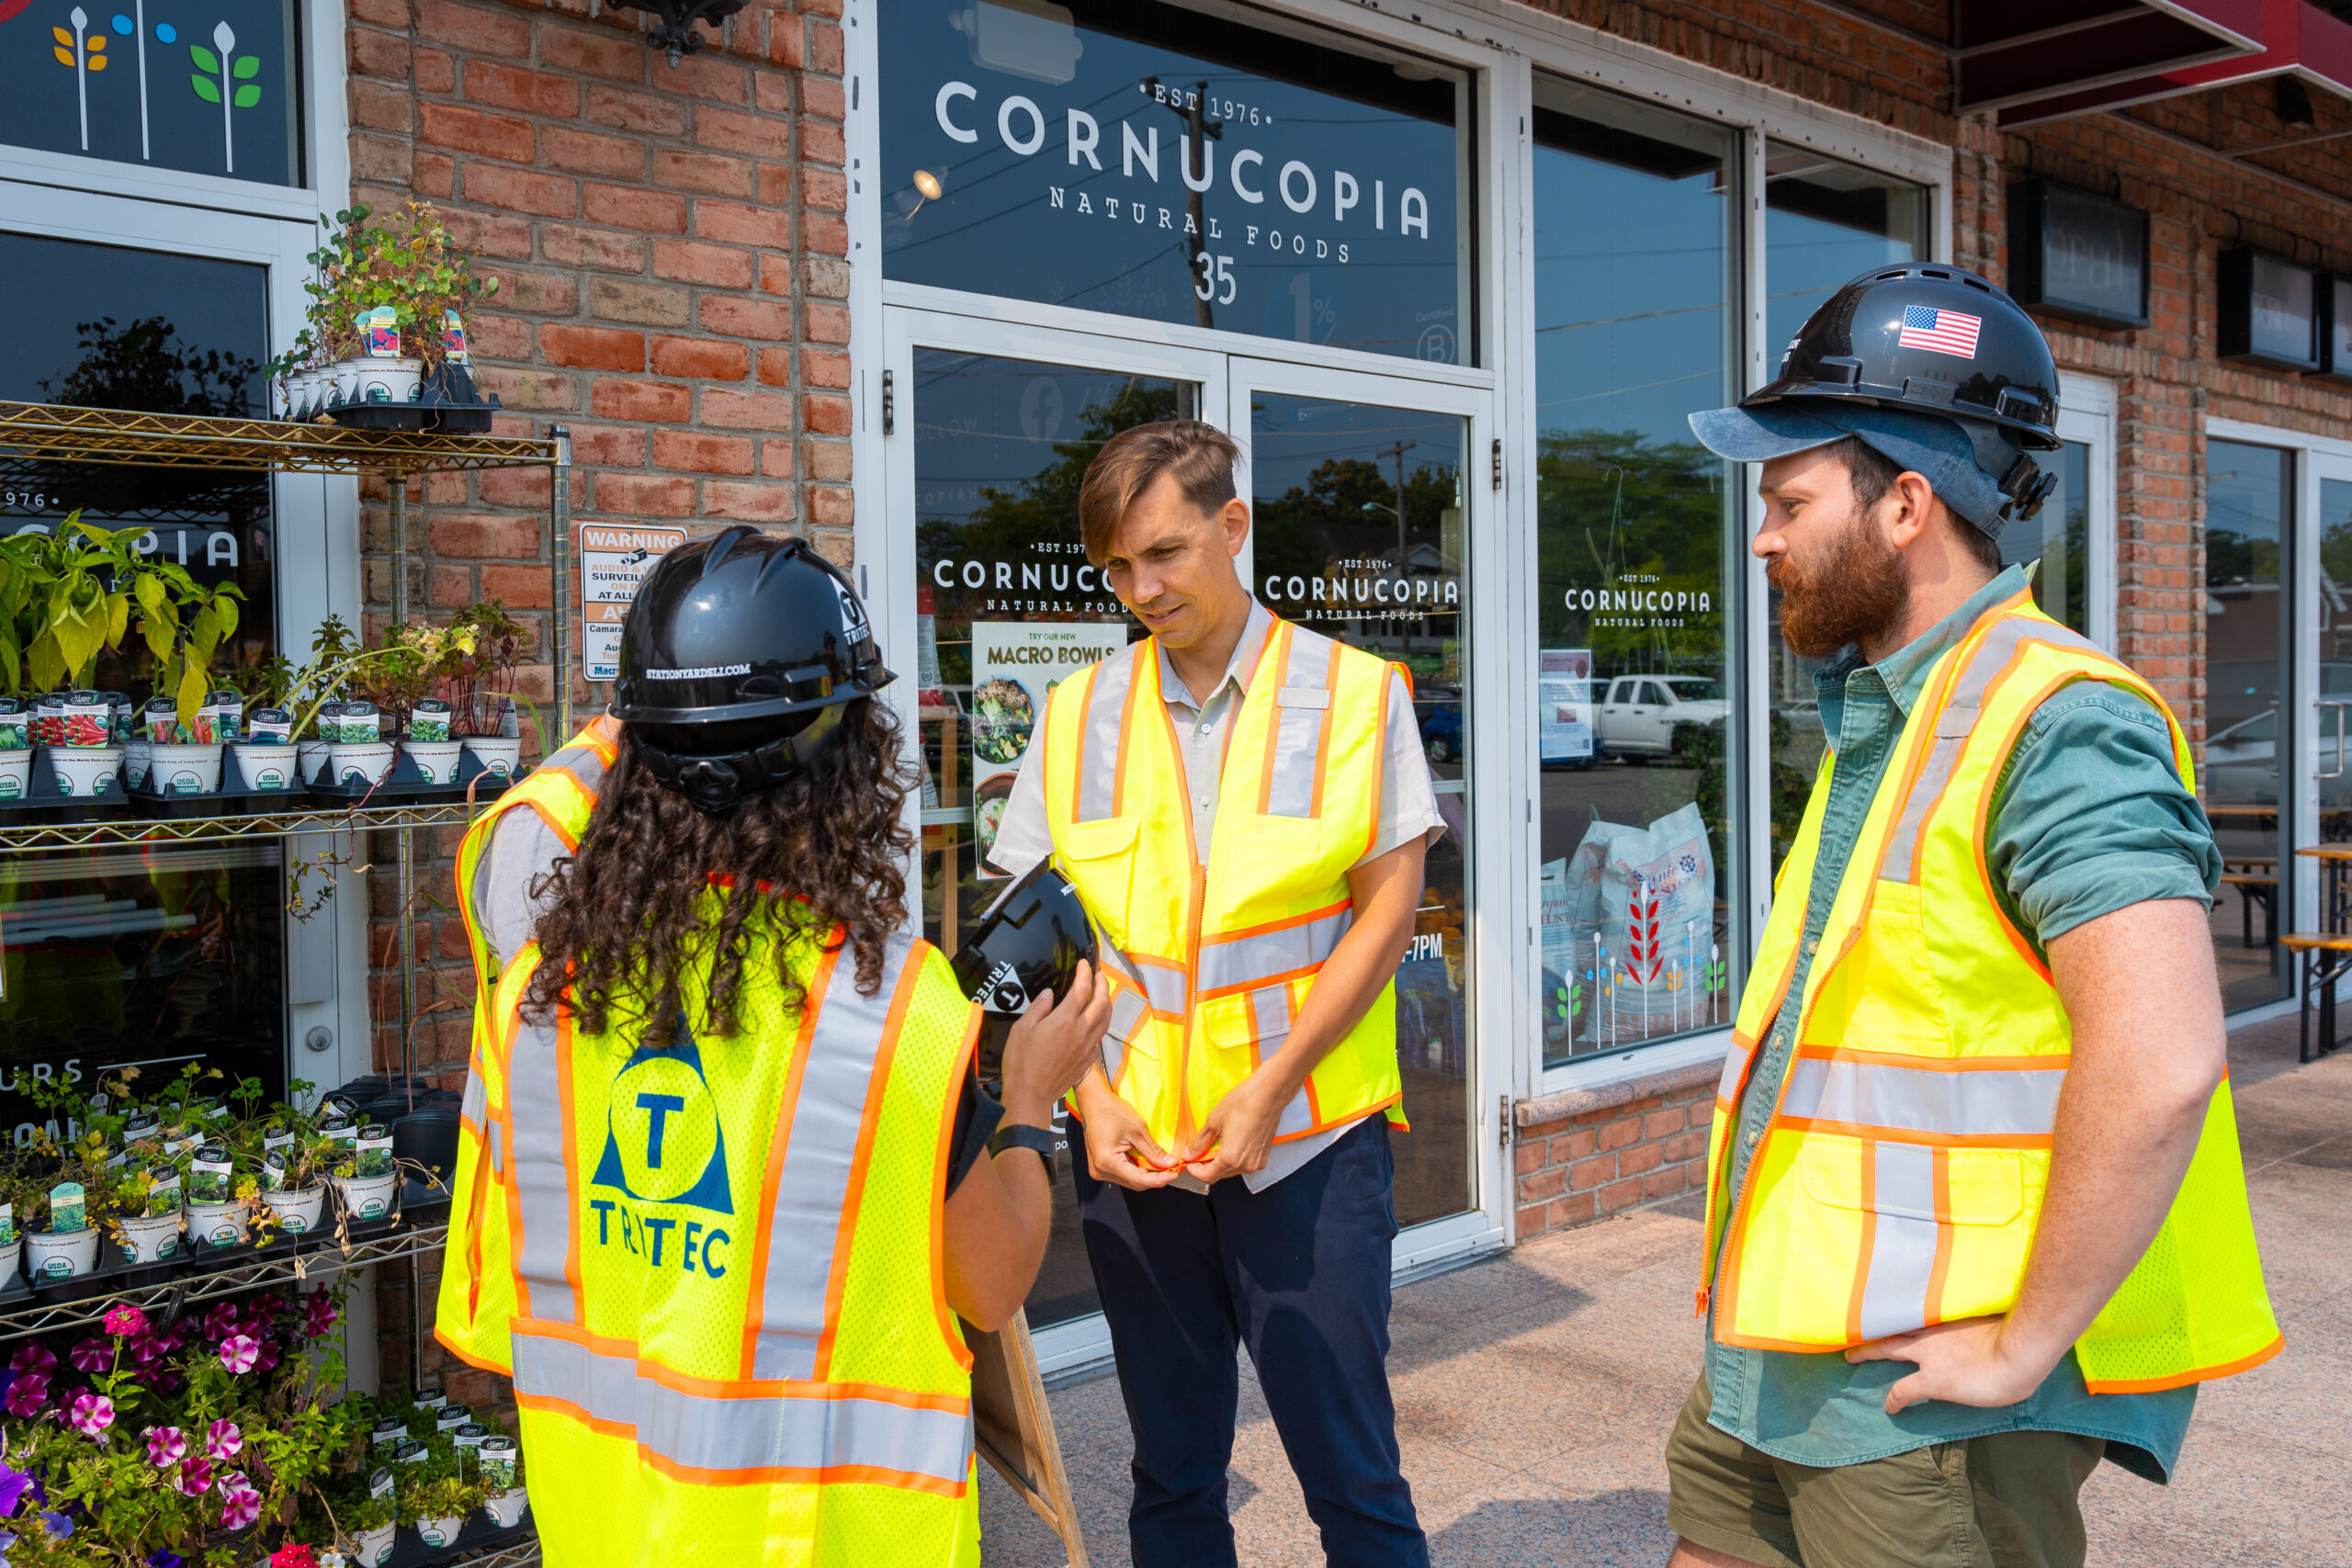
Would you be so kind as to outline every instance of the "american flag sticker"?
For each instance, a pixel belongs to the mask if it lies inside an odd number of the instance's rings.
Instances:
[[[1898,341],[1901,347],[1924,349],[1969,358],[1973,356],[1982,324],[1980,317],[1953,310],[1914,305],[1905,307]]]

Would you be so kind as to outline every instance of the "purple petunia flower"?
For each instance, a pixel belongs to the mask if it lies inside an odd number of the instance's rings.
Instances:
[[[114,1423],[115,1410],[110,1398],[85,1392],[73,1401],[71,1419],[73,1426],[87,1436],[96,1438]]]
[[[252,1369],[259,1349],[257,1342],[248,1335],[239,1333],[227,1337],[219,1346],[219,1358],[222,1365],[233,1373],[242,1374]]]
[[[57,1364],[56,1357],[37,1341],[28,1341],[11,1357],[10,1367],[18,1373],[36,1373],[46,1376],[53,1372]]]
[[[92,1337],[86,1337],[76,1342],[69,1353],[70,1361],[78,1370],[92,1375],[107,1370],[112,1364],[115,1347],[107,1340]]]
[[[326,1334],[338,1320],[339,1314],[327,1288],[322,1286],[304,1297],[305,1330],[308,1337],[315,1339]]]
[[[280,1364],[281,1355],[280,1348],[275,1337],[265,1336],[259,1342],[255,1363],[257,1370],[266,1372],[275,1370]]]
[[[242,1431],[235,1423],[226,1418],[214,1420],[208,1430],[206,1448],[210,1459],[224,1462],[240,1452],[243,1446]]]
[[[183,1495],[192,1497],[202,1495],[210,1489],[213,1477],[211,1461],[202,1457],[191,1457],[182,1462],[177,1482],[178,1488]]]
[[[152,1332],[142,1331],[130,1338],[128,1348],[134,1365],[142,1368],[152,1365],[165,1354],[162,1342]]]
[[[178,1371],[164,1368],[158,1368],[149,1374],[147,1382],[156,1393],[167,1395],[174,1393],[185,1385],[186,1378]]]
[[[146,1558],[146,1568],[182,1568],[186,1561],[180,1554],[159,1549]]]
[[[232,1531],[241,1530],[254,1523],[261,1513],[263,1500],[259,1493],[248,1487],[230,1492],[224,1501],[220,1523],[222,1528]]]
[[[150,1325],[141,1308],[128,1304],[119,1306],[108,1313],[104,1321],[104,1327],[108,1334],[120,1337],[145,1332]]]
[[[28,1418],[38,1415],[46,1404],[50,1380],[45,1374],[27,1371],[19,1374],[12,1384],[5,1400],[5,1407],[8,1414]]]
[[[176,1427],[167,1427],[150,1430],[148,1438],[147,1451],[150,1461],[159,1468],[167,1468],[185,1458],[187,1450],[187,1436]]]
[[[12,1516],[27,1491],[35,1489],[37,1483],[31,1475],[0,1463],[0,1517]]]
[[[231,1337],[238,1332],[239,1315],[234,1304],[224,1302],[215,1305],[207,1315],[203,1325],[204,1337],[215,1343]]]

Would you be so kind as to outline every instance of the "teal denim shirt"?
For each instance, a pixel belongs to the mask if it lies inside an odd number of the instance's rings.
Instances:
[[[2004,909],[2038,947],[2095,918],[2150,898],[2211,898],[2222,867],[2202,809],[2177,777],[2165,718],[2136,694],[2107,682],[2085,682],[2063,689],[2035,710],[1997,781],[1988,828],[1987,863]],[[1705,1362],[1713,1425],[1770,1455],[1817,1468],[1862,1462],[1936,1443],[2008,1430],[2056,1430],[2106,1438],[2116,1462],[2161,1483],[2172,1471],[2196,1401],[2195,1385],[2154,1393],[2090,1395],[2071,1350],[2034,1394],[2008,1408],[1984,1409],[1932,1400],[1889,1416],[1883,1404],[1887,1386],[1915,1369],[1907,1362],[1848,1363],[1840,1353],[1803,1354],[1723,1346],[1709,1336]],[[1985,609],[2026,587],[2024,571],[2010,567],[1927,634],[1872,666],[1849,648],[1816,676],[1821,718],[1837,753],[1812,888],[1782,887],[1782,897],[1807,897],[1804,935],[1788,996],[1800,998],[1838,887],[1901,730],[1938,657],[1960,639]],[[1770,1117],[1789,1052],[1789,1030],[1771,1029],[1740,1105],[1731,1180],[1735,1195],[1746,1179],[1748,1149]]]

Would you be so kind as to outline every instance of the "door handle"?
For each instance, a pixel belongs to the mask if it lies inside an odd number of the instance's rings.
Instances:
[[[2315,778],[2329,779],[2342,777],[2346,770],[2346,709],[2348,705],[2346,700],[2320,700],[2315,705],[2323,709],[2334,709],[2335,721],[2335,766],[2332,771],[2316,771]]]

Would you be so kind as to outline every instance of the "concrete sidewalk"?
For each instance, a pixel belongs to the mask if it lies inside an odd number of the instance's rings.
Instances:
[[[1392,1367],[1406,1464],[1438,1564],[1662,1565],[1668,1551],[1662,1442],[1698,1369],[1699,1331],[1690,1311],[1702,1220],[1693,1199],[1532,1241],[1497,1259],[1401,1290],[1396,1298]],[[2352,1250],[2342,1240],[2352,1207],[2352,1054],[2297,1068],[2292,1016],[2234,1035],[2231,1049],[2245,1161],[2275,1306],[2289,1337],[2286,1351],[2262,1369],[2206,1389],[2174,1483],[2163,1489],[2103,1465],[2085,1492],[2094,1564],[2352,1563],[2352,1461],[2336,1438],[2352,1400]],[[1241,1562],[1255,1568],[1322,1563],[1322,1552],[1245,1360],[1231,1497]],[[1127,1430],[1115,1380],[1107,1376],[1058,1391],[1052,1401],[1095,1564],[1126,1564]],[[1050,1533],[982,1466],[983,1557],[990,1568],[1059,1568],[1068,1559]]]

